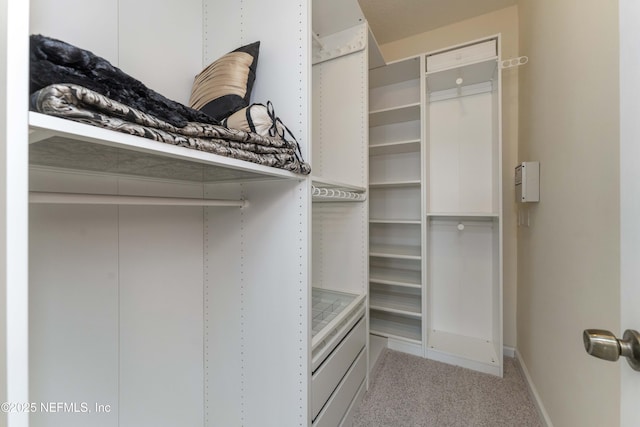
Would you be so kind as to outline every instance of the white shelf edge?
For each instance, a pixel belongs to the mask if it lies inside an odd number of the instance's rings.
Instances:
[[[389,147],[405,145],[418,144],[421,142],[419,138],[417,139],[412,139],[396,141],[381,143],[375,144],[371,144],[369,145],[369,149],[385,148]]]
[[[366,187],[347,183],[311,175],[312,184],[321,188],[329,188],[342,189],[354,192],[366,192]]]
[[[422,341],[421,340],[417,340],[413,338],[403,336],[385,332],[384,331],[376,330],[372,328],[370,328],[370,334],[403,341],[408,342],[413,344],[422,345]]]
[[[399,154],[414,153],[418,155],[422,152],[421,145],[421,140],[405,140],[401,141],[392,141],[374,144],[369,145],[369,157],[386,156]]]
[[[498,213],[489,213],[467,212],[429,212],[426,217],[464,217],[493,218],[497,218],[501,215]]]
[[[482,63],[495,61],[497,65],[499,58],[496,54],[495,56],[479,59],[474,61],[467,62],[462,64],[457,64],[447,67],[435,70],[425,72],[425,76],[430,76],[436,74],[454,70],[458,70],[458,69]]]
[[[374,219],[370,219],[369,222],[371,224],[381,224],[402,225],[421,225],[423,221],[417,220],[396,220]]]
[[[340,314],[333,319],[320,331],[312,338],[312,342],[311,347],[313,349],[329,335],[342,320],[350,314],[365,298],[365,294],[360,294],[340,312]],[[346,292],[340,291],[334,291],[339,292],[346,294]],[[356,294],[349,294],[352,295]]]
[[[421,271],[412,270],[408,270],[400,268],[393,268],[377,267],[375,265],[371,267],[369,278],[370,283],[393,286],[416,289],[422,289],[421,275]]]
[[[382,279],[378,279],[369,277],[369,281],[370,283],[387,285],[390,286],[394,286],[407,288],[418,289],[422,289],[422,285],[413,283],[397,281]]]
[[[270,177],[285,178],[303,180],[305,176],[288,171],[206,152],[173,145],[137,136],[119,132],[44,114],[29,111],[30,144],[52,136],[57,136],[74,140],[78,140],[118,148],[203,164],[254,173]],[[40,132],[45,132],[42,139]]]
[[[417,312],[406,310],[396,309],[394,308],[377,305],[370,304],[370,309],[379,311],[386,312],[402,316],[409,317],[417,319],[421,319],[423,315],[419,312]]]
[[[397,106],[390,107],[374,110],[369,111],[369,116],[375,115],[379,115],[392,112],[403,110],[416,109],[420,109],[421,104],[419,101],[412,103],[404,104]]]
[[[422,257],[418,255],[414,255],[396,254],[392,253],[380,252],[370,251],[369,254],[370,257],[385,258],[401,259],[410,260],[414,260],[419,261]]]
[[[374,182],[369,184],[369,188],[382,188],[403,187],[410,187],[421,186],[421,180],[408,180],[406,181],[380,182]]]

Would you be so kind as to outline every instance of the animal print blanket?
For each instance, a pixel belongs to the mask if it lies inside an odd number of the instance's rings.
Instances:
[[[302,158],[299,146],[296,141],[289,141],[279,138],[266,137],[253,133],[224,127],[219,125],[197,122],[188,122],[182,127],[178,127],[156,117],[114,100],[84,87],[72,84],[52,84],[31,94],[31,110],[76,121],[161,142],[248,161],[262,165],[275,167],[301,174],[310,174],[311,168]]]

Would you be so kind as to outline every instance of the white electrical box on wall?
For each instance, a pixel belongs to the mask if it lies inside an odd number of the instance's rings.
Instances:
[[[515,169],[515,179],[516,201],[521,202],[539,202],[539,162],[521,162]]]

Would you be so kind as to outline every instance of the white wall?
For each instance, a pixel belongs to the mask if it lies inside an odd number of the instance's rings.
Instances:
[[[588,328],[603,328],[619,332],[619,184],[618,2],[593,0],[521,0],[519,5],[521,38],[520,51],[531,60],[520,72],[520,160],[540,160],[541,176],[541,201],[529,208],[531,228],[521,228],[518,237],[518,348],[553,426],[614,426],[619,424],[619,366],[589,357],[583,349],[582,330]]]
[[[517,224],[517,209],[514,196],[513,169],[517,161],[518,129],[518,68],[503,70],[503,183],[504,253],[504,283],[504,346],[517,347],[516,330],[516,271],[517,255],[516,246]],[[521,55],[518,50],[518,10],[517,5],[484,15],[384,45],[380,47],[386,61],[391,61],[501,33],[502,37],[502,58],[507,59]]]
[[[194,77],[203,69],[203,58],[202,0],[167,1],[160,4],[153,0],[103,0],[88,2],[81,0],[31,0],[30,33],[53,37],[87,50],[109,61],[150,88],[175,101],[188,104]]]

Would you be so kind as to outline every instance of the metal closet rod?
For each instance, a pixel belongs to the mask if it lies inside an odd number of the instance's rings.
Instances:
[[[230,207],[245,207],[249,203],[245,200],[233,200],[211,199],[164,197],[134,196],[118,195],[109,195],[74,193],[40,192],[31,191],[29,195],[29,202],[43,204],[71,204],[116,205],[165,206],[207,206]]]
[[[357,192],[345,190],[328,188],[312,186],[312,193],[313,197],[327,200],[344,201],[362,201],[366,200],[366,194]]]

